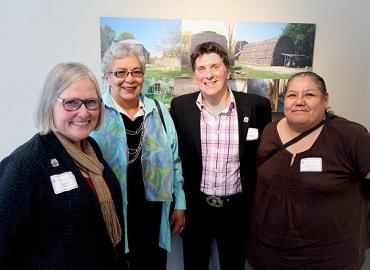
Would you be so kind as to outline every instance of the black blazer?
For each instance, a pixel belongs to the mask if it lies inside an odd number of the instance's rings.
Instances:
[[[108,236],[98,200],[73,160],[53,133],[42,135],[37,134],[23,145],[18,148],[10,155],[0,162],[0,269],[4,270],[13,269],[27,269],[82,270],[125,269],[124,240],[114,248]],[[100,149],[93,139],[88,138],[98,158],[104,166],[103,174],[111,193],[122,229],[122,239],[124,239],[124,226],[121,191],[119,184],[113,172],[103,159]],[[53,190],[50,176],[64,173],[70,171],[75,175],[78,188],[57,194]]]
[[[200,92],[197,92],[177,97],[172,100],[170,110],[178,135],[179,143],[179,154],[182,162],[184,181],[184,190],[186,195],[187,205],[187,209],[190,210],[200,204],[197,203],[200,198],[200,187],[202,172],[201,143],[200,138],[200,111],[196,104],[196,100]],[[247,201],[251,203],[252,197],[254,193],[256,172],[256,152],[260,140],[246,140],[248,128],[257,128],[259,132],[259,138],[267,123],[271,122],[271,108],[269,100],[263,97],[256,95],[233,91],[235,98],[238,117],[239,131],[239,147],[240,167],[242,191]]]

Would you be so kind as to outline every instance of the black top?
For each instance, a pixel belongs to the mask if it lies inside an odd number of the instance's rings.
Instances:
[[[142,171],[141,156],[141,148],[137,159],[128,165],[127,174],[127,231],[130,254],[142,251],[144,245],[149,242],[157,244],[158,240],[162,207],[162,202],[152,201],[147,201],[145,197],[145,190]],[[127,116],[121,113],[122,118],[126,129],[127,145],[129,149],[137,149],[140,144],[141,137],[143,130],[142,130],[136,134],[132,134],[133,131],[139,131],[140,126],[143,122],[143,116],[138,117],[133,121]],[[129,160],[133,160],[134,154],[129,154]],[[127,132],[128,130],[132,132]]]
[[[139,149],[139,154],[134,162],[128,165],[127,174],[127,198],[128,204],[138,203],[142,203],[145,199],[144,186],[142,177],[141,154],[141,149]],[[139,147],[142,133],[142,130],[134,135],[129,135],[127,130],[132,131],[138,130],[143,122],[143,116],[138,117],[133,121],[127,116],[121,113],[122,118],[126,129],[127,145],[129,149],[135,149]],[[134,158],[134,154],[129,154],[129,160],[132,160]]]

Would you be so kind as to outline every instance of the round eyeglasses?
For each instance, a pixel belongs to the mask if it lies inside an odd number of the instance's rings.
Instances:
[[[88,110],[98,110],[101,106],[102,103],[101,99],[93,98],[82,100],[83,99],[73,98],[68,98],[64,99],[60,98],[57,98],[56,100],[61,103],[62,103],[63,107],[66,111],[75,111],[77,110],[84,104]]]
[[[122,70],[118,71],[110,72],[109,73],[114,75],[115,77],[120,78],[127,78],[130,73],[132,77],[137,78],[142,78],[144,74],[143,71],[139,70],[128,71],[126,70]]]

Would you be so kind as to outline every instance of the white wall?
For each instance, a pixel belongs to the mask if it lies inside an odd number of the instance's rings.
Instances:
[[[103,1],[91,0],[23,0],[11,1],[2,0],[0,6],[0,43],[1,55],[0,70],[1,78],[0,89],[1,93],[0,106],[1,127],[0,148],[0,160],[36,132],[33,119],[35,106],[39,94],[39,90],[49,69],[57,63],[67,61],[81,61],[99,75],[99,54],[100,50],[99,17],[103,16],[157,18],[209,19],[220,20],[224,19],[266,22],[297,22],[316,23],[317,27],[313,69],[326,79],[329,88],[331,106],[337,113],[361,123],[370,129],[370,30],[369,25],[370,5],[368,0],[312,0],[308,1],[290,0],[255,0],[251,1],[243,0],[226,1],[194,0],[179,1],[169,0],[139,0],[131,1],[107,0]]]

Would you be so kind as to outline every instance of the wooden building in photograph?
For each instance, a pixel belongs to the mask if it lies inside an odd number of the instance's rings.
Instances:
[[[295,47],[290,37],[284,36],[277,37],[271,38],[259,42],[249,43],[243,46],[239,56],[239,60],[247,62],[247,64],[255,65],[272,66],[284,66],[284,54],[290,54],[294,53]]]

